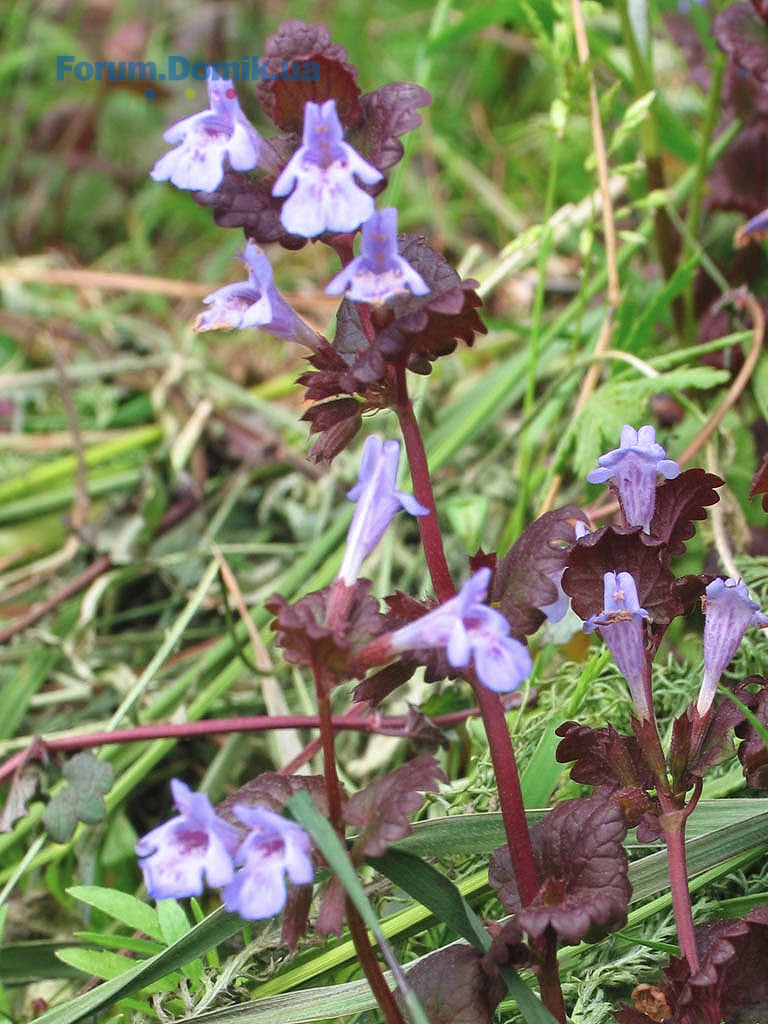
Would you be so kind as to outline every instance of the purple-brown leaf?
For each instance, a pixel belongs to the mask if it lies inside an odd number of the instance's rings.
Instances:
[[[490,975],[484,969],[482,953],[468,945],[453,944],[427,956],[407,972],[407,981],[421,1003],[430,1024],[492,1024],[494,1013],[506,990],[505,984],[495,971]]]
[[[563,944],[577,944],[583,940],[592,941],[626,924],[628,903],[631,892],[626,854],[622,845],[628,826],[618,801],[600,795],[558,804],[531,832],[537,871],[542,882],[538,893],[526,907],[521,908],[508,848],[503,846],[492,854],[489,875],[490,884],[499,890],[499,897],[506,909],[515,914],[515,921],[534,938],[540,938],[552,927]]]
[[[719,496],[714,488],[723,486],[724,482],[721,478],[700,468],[694,468],[683,472],[676,479],[668,480],[656,487],[656,506],[650,529],[652,536],[660,539],[666,544],[670,555],[678,555],[685,552],[685,542],[695,534],[694,522],[707,519],[706,508],[718,502]]]
[[[270,81],[260,81],[256,89],[257,97],[265,113],[277,126],[301,135],[306,101],[321,103],[328,99],[335,99],[337,113],[342,124],[346,128],[357,122],[361,113],[356,67],[349,61],[345,47],[333,43],[328,29],[323,25],[311,25],[299,20],[287,20],[280,25],[275,33],[267,39],[264,48],[264,57],[269,60]],[[293,61],[318,63],[318,80],[296,82],[283,79],[281,74],[283,61],[290,65]]]
[[[744,722],[736,728],[737,734],[742,740],[738,750],[738,756],[743,768],[748,786],[754,789],[768,789],[768,748],[763,738],[751,722]],[[764,726],[768,727],[768,690],[764,678],[760,680],[764,685],[754,698],[755,703],[753,709],[755,715]],[[758,681],[758,677],[750,677],[745,683]]]
[[[639,527],[624,527],[609,525],[582,538],[570,549],[567,567],[562,580],[563,589],[571,597],[574,610],[584,620],[603,611],[605,574],[609,572],[629,572],[635,580],[640,607],[647,609],[654,626],[665,625],[675,616],[683,613],[685,607],[674,591],[675,578],[667,567],[668,552],[666,546],[643,533]]]
[[[447,778],[437,762],[431,756],[419,756],[372,782],[364,789],[355,794],[345,806],[344,817],[347,824],[364,828],[355,845],[360,857],[370,856],[375,857],[383,856],[391,843],[409,834],[413,830],[408,816],[420,809],[423,803],[423,791],[436,792],[438,782],[448,782]]]
[[[545,614],[541,609],[557,600],[558,590],[552,577],[559,577],[565,567],[569,547],[575,542],[574,525],[576,521],[586,522],[585,514],[577,507],[573,505],[547,512],[527,527],[512,547],[498,564],[492,587],[492,602],[499,604],[499,609],[509,622],[513,636],[521,638],[535,632],[545,619]]]
[[[386,83],[374,92],[363,95],[360,100],[363,113],[363,121],[352,137],[351,141],[368,162],[383,171],[397,164],[403,155],[403,146],[398,137],[420,126],[421,118],[416,109],[431,104],[432,97],[426,89],[413,83]]]

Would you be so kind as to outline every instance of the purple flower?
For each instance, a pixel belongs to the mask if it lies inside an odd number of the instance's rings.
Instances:
[[[473,660],[478,679],[483,685],[496,692],[514,691],[531,672],[532,664],[529,652],[524,645],[510,635],[510,625],[502,614],[482,602],[486,595],[491,573],[490,568],[481,568],[464,584],[458,595],[411,623],[394,632],[389,639],[391,652],[398,653],[414,649],[444,648],[449,662],[454,668],[466,668]]]
[[[361,253],[337,274],[325,289],[327,294],[338,295],[347,292],[351,300],[379,305],[390,298],[408,291],[415,295],[425,295],[430,291],[423,279],[409,263],[397,253],[397,211],[395,207],[388,207],[374,213],[362,226]]]
[[[768,617],[759,610],[759,605],[750,598],[746,585],[740,580],[717,578],[707,586],[703,604],[705,613],[704,642],[704,675],[697,701],[697,710],[702,717],[709,711],[722,673],[734,656],[747,628],[751,626],[762,628],[768,626]]]
[[[305,106],[303,143],[287,164],[273,186],[272,194],[277,197],[289,196],[281,209],[281,221],[287,232],[309,238],[315,237],[326,231],[350,233],[374,214],[374,200],[355,183],[354,175],[367,184],[378,183],[384,176],[367,162],[348,144],[343,141],[343,131],[336,111],[335,100],[330,99],[321,104],[307,102]]]
[[[659,473],[667,479],[674,479],[680,474],[680,468],[676,462],[665,458],[665,449],[655,441],[655,429],[649,425],[642,426],[638,431],[628,425],[622,427],[620,447],[598,457],[599,467],[588,474],[587,479],[590,483],[604,483],[614,477],[627,523],[632,526],[642,526],[645,533],[649,531],[655,507],[656,477]]]
[[[294,311],[283,298],[274,285],[271,264],[263,252],[253,241],[248,240],[245,251],[237,257],[243,261],[248,269],[248,281],[226,285],[207,296],[203,301],[212,308],[197,316],[194,329],[200,332],[223,329],[244,329],[258,327],[280,338],[301,343],[312,349],[317,347],[318,340],[315,334]]]
[[[734,245],[739,248],[747,245],[750,240],[760,241],[768,235],[768,209],[762,211],[751,219],[745,224],[738,228],[735,234]]]
[[[561,569],[545,575],[555,585],[557,592],[555,600],[544,606],[540,606],[540,610],[546,617],[547,621],[551,624],[555,624],[561,621],[567,613],[570,603],[570,599],[563,589],[561,581],[565,571],[565,566]],[[574,541],[578,540],[590,532],[586,524],[580,520],[576,520],[574,524]]]
[[[591,633],[598,627],[600,635],[610,650],[616,664],[628,683],[632,699],[641,721],[651,718],[650,703],[650,667],[646,652],[645,621],[650,619],[648,612],[640,607],[635,581],[629,572],[606,572],[604,576],[604,611],[599,615],[592,616],[584,623],[584,632]]]
[[[263,807],[252,807],[236,804],[233,809],[234,813],[250,830],[239,849],[235,859],[238,870],[222,891],[223,902],[228,910],[237,912],[245,919],[267,919],[280,912],[285,904],[286,890],[285,875],[296,885],[312,883],[314,874],[310,854],[311,840],[308,834],[298,825]]]
[[[238,831],[217,816],[206,795],[194,793],[181,781],[175,779],[170,782],[175,805],[180,815],[154,829],[138,841],[135,848],[144,877],[148,894],[154,899],[177,898],[201,894],[203,887],[203,874],[210,886],[226,886],[232,879],[234,871],[232,858],[238,842]]]
[[[346,496],[357,504],[348,533],[345,553],[338,576],[349,586],[354,586],[362,563],[379,542],[394,516],[402,509],[415,516],[429,515],[429,511],[412,496],[396,488],[400,448],[399,442],[392,440],[383,443],[378,437],[372,435],[367,438],[363,449],[358,482]]]
[[[208,81],[209,108],[175,123],[164,134],[165,141],[171,144],[181,143],[156,162],[150,176],[156,181],[170,180],[177,188],[213,192],[219,187],[224,174],[224,160],[227,156],[231,167],[239,172],[253,169],[258,163],[261,138],[242,112],[231,81],[214,79],[211,75]]]

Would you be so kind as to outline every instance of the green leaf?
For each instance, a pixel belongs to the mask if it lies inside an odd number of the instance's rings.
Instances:
[[[187,934],[190,928],[189,920],[181,904],[176,899],[164,899],[157,902],[157,914],[161,930],[166,943],[170,945]],[[194,987],[199,987],[202,978],[203,964],[197,959],[190,962],[182,968],[184,974],[191,980]]]
[[[172,946],[156,956],[138,963],[128,961],[131,965],[122,973],[94,989],[44,1013],[36,1020],[36,1024],[75,1024],[90,1017],[124,997],[148,987],[189,962],[205,954],[208,950],[229,938],[242,929],[242,922],[237,916],[229,914],[221,907],[189,932]]]
[[[78,939],[86,945],[136,953],[144,957],[152,956],[162,951],[166,947],[153,940],[138,938],[121,934],[113,934],[96,931],[78,931],[74,933]]]
[[[60,942],[45,940],[4,944],[0,958],[0,979],[3,983],[22,984],[40,980],[51,980],[62,978],[80,977],[80,972],[69,965],[62,963],[56,956],[61,947]]]
[[[43,821],[51,837],[57,842],[64,843],[70,839],[79,820],[87,824],[97,824],[106,817],[106,806],[103,798],[112,785],[115,773],[112,765],[99,759],[88,750],[77,754],[64,765],[63,774],[68,784],[53,796],[43,815]]]
[[[416,856],[391,847],[383,857],[368,858],[368,863],[425,906],[437,917],[474,946],[484,952],[490,947],[490,939],[487,930],[456,887],[446,876]]]
[[[159,917],[159,912],[135,896],[117,890],[94,886],[73,886],[66,889],[69,895],[99,910],[125,925],[129,929],[140,932],[160,942],[167,942]]]
[[[56,955],[61,961],[90,975],[107,980],[119,978],[136,962],[130,958],[110,951],[87,949],[79,947],[67,947],[58,951]],[[158,990],[165,991],[174,991],[178,984],[178,978],[168,977],[153,980],[153,987]]]
[[[182,906],[175,899],[158,900],[156,913],[162,938],[169,946],[180,939],[189,932],[190,928],[189,920]]]
[[[620,123],[615,131],[609,147],[609,154],[614,153],[630,135],[636,131],[648,117],[650,108],[656,97],[656,91],[653,90],[635,100],[626,110]]]

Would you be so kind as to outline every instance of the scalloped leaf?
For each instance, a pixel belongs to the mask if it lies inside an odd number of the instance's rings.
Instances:
[[[544,514],[526,528],[515,543],[498,564],[492,586],[492,603],[499,603],[499,609],[509,622],[513,635],[519,638],[533,634],[547,617],[541,608],[557,600],[558,591],[552,576],[560,576],[566,564],[569,548],[575,541],[574,525],[576,521],[587,522],[585,515],[577,506],[571,505]]]
[[[605,573],[623,571],[631,573],[637,585],[639,604],[649,612],[655,631],[685,610],[683,601],[677,597],[674,587],[675,578],[666,565],[668,554],[666,546],[643,533],[641,528],[609,525],[582,538],[570,549],[567,567],[562,579],[562,588],[571,597],[574,610],[584,620],[603,611]]]
[[[339,680],[353,678],[356,673],[353,658],[354,652],[383,632],[384,618],[379,611],[378,602],[370,596],[371,580],[360,579],[351,589],[338,580],[331,586],[308,594],[291,605],[281,595],[273,595],[265,605],[276,617],[270,626],[276,633],[276,643],[284,649],[285,660],[290,663],[319,667],[327,679]],[[342,587],[346,591],[343,616],[333,629],[326,625],[328,602],[333,589]]]
[[[433,757],[419,756],[374,781],[350,798],[344,809],[344,819],[350,825],[363,828],[363,833],[355,840],[355,849],[360,857],[381,857],[386,851],[389,844],[411,833],[412,829],[409,815],[420,809],[423,804],[423,792],[436,792],[438,782],[448,782],[447,777]]]
[[[362,96],[360,101],[363,115],[362,123],[351,136],[351,141],[367,161],[383,172],[399,162],[403,155],[404,149],[399,137],[420,126],[422,120],[416,109],[431,104],[432,95],[420,86],[409,83],[394,82],[385,84],[375,91]]]
[[[562,802],[532,829],[533,850],[539,876],[543,881],[538,893],[528,905],[522,908],[507,846],[493,852],[489,873],[490,884],[499,891],[499,897],[506,909],[515,915],[514,921],[536,939],[541,938],[550,927],[564,944],[577,944],[582,941],[594,942],[608,932],[621,928],[626,922],[631,889],[628,878],[627,858],[622,844],[627,832],[627,823],[619,802],[602,795]]]
[[[67,785],[52,798],[43,815],[44,824],[51,837],[58,842],[67,842],[73,834],[78,821],[88,824],[96,824],[104,820],[107,812],[103,797],[111,788],[115,774],[113,766],[109,763],[101,760],[88,750],[75,755],[64,765],[63,772]]]
[[[693,468],[683,472],[676,478],[658,485],[656,489],[656,506],[650,528],[651,535],[660,539],[666,544],[670,555],[679,555],[685,552],[685,542],[695,535],[694,521],[707,520],[707,508],[721,500],[715,489],[724,485],[724,481],[719,477],[700,468]]]
[[[360,91],[357,85],[357,68],[349,61],[347,51],[343,46],[333,43],[329,30],[322,24],[311,25],[297,19],[281,22],[275,33],[267,38],[264,47],[264,58],[269,61],[268,73],[273,76],[270,81],[261,80],[256,89],[257,98],[265,114],[280,128],[300,135],[303,127],[305,102],[321,103],[328,99],[334,99],[340,122],[346,127],[355,124],[361,116]],[[317,80],[295,82],[283,79],[280,73],[283,61],[315,62],[318,66],[319,72]]]
[[[272,196],[273,178],[257,178],[229,169],[225,172],[219,188],[212,193],[194,192],[193,197],[200,206],[213,207],[215,223],[224,228],[243,228],[247,236],[259,244],[278,243],[287,249],[296,251],[307,244],[308,239],[286,232],[279,217],[284,200]]]

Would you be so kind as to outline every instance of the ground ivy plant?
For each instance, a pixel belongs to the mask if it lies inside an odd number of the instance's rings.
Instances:
[[[454,1022],[488,1024],[508,992],[529,1021],[568,1021],[557,954],[563,947],[599,941],[626,924],[631,891],[624,841],[632,828],[641,842],[660,840],[665,844],[679,948],[656,988],[615,1012],[621,1024],[666,1020],[687,1024],[762,1020],[768,1012],[768,908],[758,906],[741,918],[694,925],[686,866],[685,824],[700,798],[705,772],[728,754],[733,736],[750,786],[768,785],[764,731],[768,721],[768,688],[762,676],[728,682],[728,696],[717,698],[718,686],[746,631],[768,625],[742,580],[707,573],[677,574],[687,543],[718,497],[719,476],[668,457],[651,424],[625,424],[617,448],[602,455],[587,480],[608,485],[620,519],[598,529],[575,505],[548,511],[529,525],[507,552],[468,551],[460,580],[449,569],[422,434],[411,397],[413,377],[485,332],[475,281],[463,279],[425,237],[397,234],[397,208],[381,204],[388,173],[403,157],[402,135],[417,128],[430,95],[418,85],[392,82],[361,95],[355,66],[323,27],[290,20],[265,42],[264,54],[277,73],[286,61],[318,66],[316,78],[261,81],[256,89],[264,123],[258,130],[244,115],[232,83],[210,75],[207,109],[172,126],[164,136],[172,147],[155,165],[151,177],[189,191],[222,227],[244,230],[243,280],[210,293],[195,323],[198,332],[258,328],[306,349],[308,367],[301,376],[314,460],[327,464],[356,441],[364,421],[382,409],[394,412],[401,437],[367,436],[361,448],[358,481],[346,495],[355,506],[338,575],[330,585],[290,602],[277,593],[268,602],[276,646],[313,682],[324,765],[322,777],[272,771],[249,781],[216,806],[177,778],[170,786],[176,815],[139,839],[136,852],[149,898],[184,899],[217,888],[225,910],[247,922],[282,916],[282,942],[294,950],[305,935],[340,935],[347,924],[363,971],[387,1024]],[[489,880],[498,897],[498,919],[479,921],[449,879],[395,845],[412,831],[411,818],[447,778],[434,756],[420,753],[353,792],[340,781],[331,699],[336,688],[351,683],[359,715],[368,714],[419,670],[427,681],[461,680],[479,707],[495,774],[506,840],[489,858]],[[558,621],[570,607],[607,647],[626,682],[633,709],[629,733],[567,721],[560,725],[557,758],[592,793],[560,802],[535,826],[526,820],[516,756],[505,717],[505,701],[532,673],[529,639],[545,621]],[[391,879],[467,940],[440,950],[406,973],[400,968],[359,890],[358,872],[372,868]],[[697,698],[680,711],[665,749],[654,711],[653,664],[670,624],[702,605],[704,676]],[[264,244],[296,251],[310,242],[331,248],[341,263],[325,292],[341,297],[332,338],[308,326],[277,289]],[[365,575],[366,562],[397,515],[410,516],[418,527],[432,594],[380,593]],[[65,773],[69,786],[49,808],[47,824],[64,840],[112,782],[75,759]],[[764,4],[735,4],[718,28],[748,69],[757,43],[740,41],[761,28]],[[26,761],[16,773],[7,817],[22,817],[30,790]],[[431,723],[416,709],[401,735],[425,734]],[[398,483],[403,449],[414,493]],[[539,999],[520,981],[520,970],[534,972]],[[768,493],[765,468],[755,480],[754,493]]]

